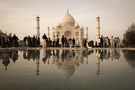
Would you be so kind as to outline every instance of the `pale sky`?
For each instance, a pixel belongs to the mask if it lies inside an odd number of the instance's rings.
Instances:
[[[21,40],[24,36],[30,35],[32,36],[37,33],[36,32],[36,22],[35,18],[38,14],[39,15],[41,19],[40,24],[41,29],[40,30],[40,34],[43,35],[43,33],[47,33],[47,27],[50,26],[56,26],[66,12],[67,8],[69,10],[71,15],[75,18],[76,22],[77,23],[81,26],[86,27],[86,25],[89,29],[89,40],[95,40],[96,30],[96,17],[99,16],[101,17],[101,33],[102,35],[111,37],[112,35],[114,36],[118,36],[122,38],[125,31],[127,30],[128,26],[132,24],[132,22],[135,22],[135,0],[0,0],[0,29],[4,32],[10,33],[10,32],[14,34],[14,33],[18,35]]]

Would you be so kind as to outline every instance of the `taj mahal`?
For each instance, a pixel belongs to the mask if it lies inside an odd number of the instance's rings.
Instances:
[[[50,37],[50,31],[52,31],[52,36],[55,37],[59,37],[61,39],[64,34],[64,36],[65,38],[70,39],[74,39],[79,41],[80,42],[80,46],[83,46],[81,44],[82,40],[86,39],[87,41],[88,39],[88,27],[84,28],[80,26],[77,24],[76,23],[75,19],[69,12],[68,10],[67,12],[63,17],[60,22],[57,26],[53,27],[49,28],[51,27],[48,27],[48,37]],[[86,35],[84,35],[85,33],[83,32],[86,32]]]
[[[54,38],[59,38],[59,42],[61,45],[61,40],[63,36],[68,40],[70,39],[74,40],[73,39],[78,42],[79,42],[79,46],[83,47],[83,41],[88,42],[88,28],[87,26],[85,27],[80,26],[76,21],[74,17],[72,16],[68,10],[67,11],[66,13],[55,27],[52,27],[48,26],[48,33],[47,35],[48,37],[53,39]],[[96,37],[96,41],[99,42],[100,34],[100,17],[98,17],[96,18],[97,22],[97,28],[96,26],[97,31],[96,29],[97,34],[95,35]],[[40,37],[40,28],[39,24],[40,18],[39,15],[37,18],[36,16],[37,26],[37,36]]]

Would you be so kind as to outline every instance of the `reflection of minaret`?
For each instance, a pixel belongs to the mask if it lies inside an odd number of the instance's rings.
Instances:
[[[97,23],[96,30],[97,28],[96,40],[97,42],[99,40],[100,36],[100,19],[99,15],[96,19]]]
[[[37,59],[36,66],[36,75],[39,75],[39,66],[40,62],[39,64],[39,59]]]
[[[40,17],[38,15],[36,18],[37,24],[37,28],[36,26],[37,32],[37,36],[40,37],[40,24],[39,26]]]
[[[50,38],[50,27],[48,27],[48,38]]]
[[[86,27],[86,39],[88,43],[88,27]]]
[[[97,68],[96,73],[98,77],[100,74],[100,59],[98,55],[96,61]]]

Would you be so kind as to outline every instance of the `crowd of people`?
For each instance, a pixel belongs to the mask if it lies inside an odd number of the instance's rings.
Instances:
[[[11,35],[5,36],[7,37],[1,37],[0,35],[0,47],[39,47],[41,46],[40,41],[40,37],[39,37],[35,35],[32,37],[29,35],[24,37],[22,41],[21,39],[19,42],[19,38],[14,34],[13,36]],[[69,48],[74,47],[81,47],[79,46],[86,47],[87,45],[87,40],[85,39],[84,38],[81,42],[79,39],[71,38],[67,38],[63,35],[61,39],[59,36],[53,36],[53,38],[47,37],[47,35],[45,34],[43,34],[42,39],[44,40],[43,45],[43,47],[71,47]],[[103,35],[100,37],[98,43],[96,40],[95,45],[93,42],[92,47],[102,47],[100,48],[107,47],[116,48],[117,46],[117,48],[121,47],[121,42],[119,37],[115,37],[111,36],[110,38],[108,37],[104,37]],[[20,42],[21,40],[21,44]]]
[[[80,42],[79,39],[76,39],[76,41],[73,37],[73,39],[69,38],[70,39],[67,38],[63,35],[61,39],[60,40],[59,36],[57,36],[55,37],[54,35],[52,39],[48,38],[45,33],[42,37],[44,41],[44,47],[71,47],[69,48],[74,47],[79,47],[80,46]]]
[[[0,47],[18,47],[19,45],[19,41],[18,43],[19,39],[16,35],[15,33],[12,37],[12,35],[6,36],[2,36],[4,37],[0,36]]]
[[[33,37],[27,36],[23,38],[23,45],[21,46],[26,47],[40,47],[40,38],[34,35]]]
[[[104,37],[103,34],[100,38],[100,41],[99,46],[102,47],[106,47],[117,48],[115,47],[119,48],[120,46],[120,44],[121,42],[119,37],[115,37],[111,36],[111,38],[107,37]]]

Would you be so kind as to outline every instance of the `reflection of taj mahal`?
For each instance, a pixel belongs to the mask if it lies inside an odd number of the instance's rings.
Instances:
[[[81,28],[78,24],[74,24],[76,23],[74,18],[69,12],[68,10],[67,12],[64,16],[61,21],[56,27],[51,27],[53,28],[48,27],[48,37],[50,37],[50,29],[51,29],[53,37],[59,37],[61,40],[63,34],[65,38],[70,39],[70,38],[73,39],[74,37],[74,39],[79,41],[80,43],[80,47],[82,43],[83,38],[84,39],[88,40],[87,39],[88,37],[87,33],[88,35],[88,28],[86,27],[86,35],[84,35],[84,32],[85,30],[82,26]],[[87,37],[84,37],[85,36]]]

